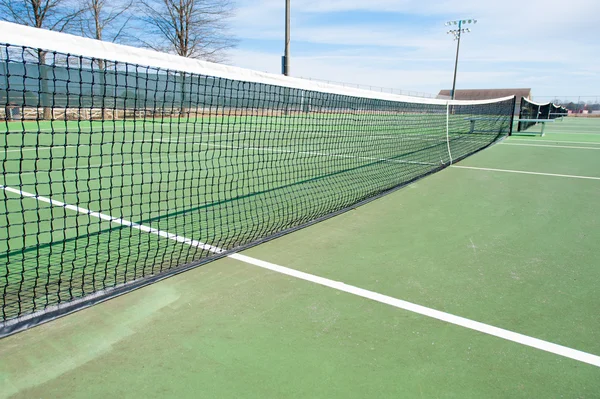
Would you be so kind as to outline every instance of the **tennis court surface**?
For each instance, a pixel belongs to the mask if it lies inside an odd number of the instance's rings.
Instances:
[[[600,298],[598,294],[600,223],[596,210],[600,191],[600,119],[564,118],[547,125],[545,137],[507,137],[515,98],[479,103],[366,99],[357,92],[323,96],[331,87],[269,91],[278,85],[261,82],[236,86],[224,77],[214,79],[164,70],[124,70],[113,64],[114,76],[57,52],[53,69],[36,68],[28,52],[5,48],[4,73],[13,92],[22,93],[19,112],[62,111],[64,120],[7,121],[3,126],[2,215],[7,224],[2,240],[4,260],[2,316],[7,337],[0,339],[0,397],[197,397],[597,397],[600,393]],[[205,99],[233,98],[235,103],[194,104],[185,82],[197,82]],[[97,109],[93,87],[100,77],[113,94],[102,97],[112,101]],[[10,335],[32,324],[83,308],[77,312]],[[174,88],[170,98],[156,98],[165,86]],[[130,292],[86,308],[86,304],[124,292]],[[271,109],[268,115],[239,111],[243,109]],[[128,109],[144,109],[139,114],[125,115]],[[254,104],[245,95],[249,92],[259,97]],[[284,235],[314,220],[322,221]],[[6,99],[16,103],[8,88]],[[100,109],[100,120],[90,117]]]

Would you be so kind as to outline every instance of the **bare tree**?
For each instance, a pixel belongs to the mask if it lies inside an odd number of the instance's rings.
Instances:
[[[124,32],[132,17],[128,12],[131,8],[133,4],[133,0],[126,1],[116,0],[107,5],[105,0],[82,0],[81,30],[81,34],[86,37],[113,42],[117,42],[121,40]]]
[[[0,0],[0,20],[17,23],[23,25],[57,31],[64,31],[72,27],[81,13],[81,9],[75,7],[67,0]],[[37,49],[37,56],[40,67],[41,86],[42,91],[41,95],[43,108],[43,115],[44,119],[52,119],[52,110],[48,105],[48,83],[46,79],[46,69],[42,66],[46,64],[46,52],[41,49]]]
[[[132,8],[133,0],[121,1],[123,0],[113,0],[110,4],[106,5],[106,0],[81,0],[82,13],[80,18],[81,32],[82,36],[94,39],[115,42],[120,41],[127,26],[132,18],[132,14],[127,12]],[[105,67],[104,60],[95,60],[102,71]]]
[[[80,20],[81,35],[93,39],[114,42],[122,41],[124,34],[128,25],[132,18],[132,14],[129,12],[133,4],[133,0],[111,0],[108,5],[106,0],[79,0],[81,3],[82,12]],[[100,94],[103,98],[107,98],[106,75],[107,66],[104,59],[96,59],[93,61],[98,67],[99,75],[98,73],[99,84],[94,87],[100,90]],[[111,115],[108,109],[103,106],[102,115],[103,119],[110,119]]]
[[[233,3],[229,0],[140,0],[139,2],[146,27],[151,34],[149,38],[140,38],[143,44],[155,50],[173,52],[181,56],[192,58],[198,58],[216,62],[224,60],[224,51],[235,46],[236,42],[227,32],[227,21],[233,14]]]
[[[71,26],[81,11],[77,8],[73,8],[71,3],[67,0],[0,0],[0,20],[17,23],[23,25],[58,31],[64,31]]]

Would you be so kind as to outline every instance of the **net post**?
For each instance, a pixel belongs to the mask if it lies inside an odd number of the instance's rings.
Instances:
[[[512,107],[513,111],[511,115],[510,120],[508,136],[512,136],[514,122],[514,118],[516,111],[516,94],[513,98],[513,103]]]

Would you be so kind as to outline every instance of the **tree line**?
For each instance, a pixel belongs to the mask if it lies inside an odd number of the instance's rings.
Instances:
[[[228,28],[228,19],[233,15],[234,7],[231,0],[67,0],[0,0],[0,20],[16,23],[33,27],[74,34],[94,39],[149,48],[159,51],[174,53],[181,56],[217,62],[223,61],[227,50],[235,46],[236,41],[230,34]],[[45,54],[41,50],[38,55],[41,64],[45,63]]]

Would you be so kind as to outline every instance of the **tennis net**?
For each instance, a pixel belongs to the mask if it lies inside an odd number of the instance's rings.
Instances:
[[[235,68],[0,22],[0,113],[4,122],[0,132],[0,337],[43,322],[307,225],[346,210],[441,169],[506,137],[511,130],[515,97],[476,102],[421,99],[336,86]]]
[[[524,131],[538,123],[534,120],[546,119],[550,119],[551,111],[551,103],[537,103],[530,100],[524,97],[521,98],[519,116],[519,120],[518,124],[517,131],[520,132]]]
[[[554,119],[561,118],[567,116],[568,116],[568,112],[566,108],[560,105],[559,105],[552,103],[551,106],[549,117],[550,119]]]

